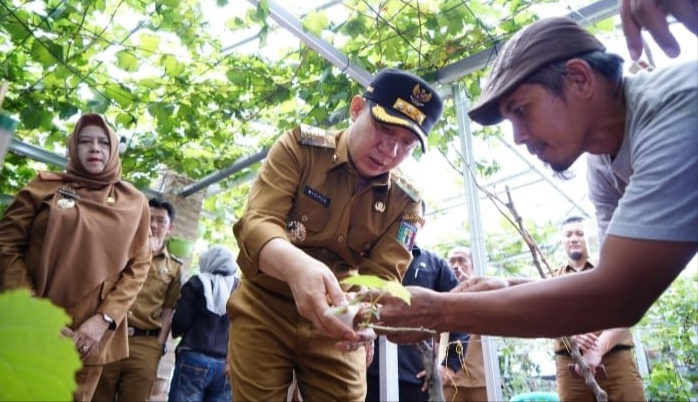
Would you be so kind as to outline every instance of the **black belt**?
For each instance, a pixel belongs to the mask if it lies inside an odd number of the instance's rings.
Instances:
[[[160,334],[161,329],[151,329],[147,330],[129,326],[127,332],[128,332],[128,336],[159,336]]]
[[[615,346],[604,355],[604,356],[615,352],[632,349],[632,347],[631,346],[619,344]],[[565,349],[566,350],[555,351],[555,354],[560,356],[564,356],[571,357],[570,352]]]

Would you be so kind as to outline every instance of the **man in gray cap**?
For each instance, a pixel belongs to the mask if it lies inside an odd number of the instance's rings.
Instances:
[[[361,340],[351,327],[329,312],[329,308],[346,305],[346,296],[338,281],[358,273],[374,275],[399,282],[411,260],[411,250],[421,216],[420,191],[396,168],[419,146],[426,148],[428,134],[442,114],[442,101],[433,88],[420,78],[400,70],[388,69],[378,73],[364,93],[353,97],[349,109],[352,123],[347,129],[332,132],[301,126],[281,136],[272,147],[249,194],[246,210],[233,228],[240,250],[237,260],[244,275],[240,288],[230,298],[227,308],[231,319],[229,357],[234,401],[264,401],[283,400],[295,370],[299,391],[306,400],[327,401],[357,401],[365,398],[367,349],[362,345],[352,350],[338,350],[335,343],[340,340],[356,342]]]
[[[419,288],[410,289],[412,296],[410,306],[391,296],[381,299],[380,321],[386,325],[434,328],[439,331],[458,331],[495,335],[529,337],[541,336],[552,337],[590,332],[601,329],[632,326],[682,271],[698,250],[698,65],[695,61],[623,78],[621,57],[607,53],[602,43],[575,22],[566,18],[549,18],[537,22],[515,34],[505,45],[494,64],[490,78],[479,100],[470,113],[471,118],[482,125],[496,124],[506,119],[511,122],[515,141],[557,171],[564,171],[585,152],[588,156],[589,195],[596,208],[601,246],[600,258],[595,269],[569,276],[513,286],[489,291],[442,294]],[[467,280],[461,290],[469,287]]]

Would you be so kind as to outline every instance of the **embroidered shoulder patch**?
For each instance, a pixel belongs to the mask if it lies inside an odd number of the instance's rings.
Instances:
[[[402,220],[408,222],[412,224],[420,224],[420,225],[424,223],[424,219],[419,214],[413,213],[404,213],[402,216]]]
[[[336,149],[336,138],[332,135],[321,129],[314,127],[306,125],[300,125],[301,134],[300,132],[301,144],[322,147],[332,149]]]
[[[54,172],[46,171],[40,171],[38,175],[41,180],[46,181],[62,181],[63,179],[62,177]]]
[[[398,242],[404,246],[408,251],[411,251],[415,241],[416,235],[418,230],[416,226],[408,222],[403,220],[400,225],[398,232],[397,237]]]
[[[395,184],[415,202],[419,202],[421,199],[421,190],[415,185],[413,181],[396,168],[395,170],[391,171],[391,178]]]

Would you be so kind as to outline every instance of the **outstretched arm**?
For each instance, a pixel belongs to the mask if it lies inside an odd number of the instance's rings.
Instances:
[[[597,267],[588,272],[484,292],[438,293],[419,288],[409,288],[413,298],[409,306],[395,298],[383,297],[380,321],[385,325],[434,328],[438,331],[457,331],[493,335],[523,337],[552,337],[589,332],[605,328],[626,327],[634,325],[678,275],[698,250],[698,243],[638,240],[609,235],[605,240]]]

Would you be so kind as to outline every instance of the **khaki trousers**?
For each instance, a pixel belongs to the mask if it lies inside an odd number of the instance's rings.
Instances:
[[[87,402],[91,401],[103,368],[103,365],[88,365],[82,367],[76,374],[77,388],[73,396],[74,400],[78,402]]]
[[[129,341],[129,358],[110,363],[105,365],[92,400],[98,402],[111,402],[115,401],[136,402],[141,402],[149,400],[152,388],[157,376],[157,369],[162,352],[162,347],[156,336],[130,336]]]
[[[606,354],[600,363],[606,367],[607,379],[599,378],[598,373],[596,378],[600,387],[606,391],[609,401],[646,401],[643,385],[632,350],[623,350]],[[567,366],[575,361],[570,357],[558,355],[556,361],[557,392],[561,402],[582,401],[595,401],[594,393],[586,386],[583,378],[572,374]]]
[[[465,387],[448,385],[443,387],[445,402],[487,402],[487,394],[486,387]]]
[[[299,317],[294,302],[244,281],[242,286],[232,295],[228,303],[228,312],[231,318],[228,354],[233,400],[237,402],[252,401],[285,401],[295,371],[299,391],[305,401],[363,401],[366,393],[366,353],[364,348],[345,353],[335,349],[336,340],[321,336],[305,318]]]

